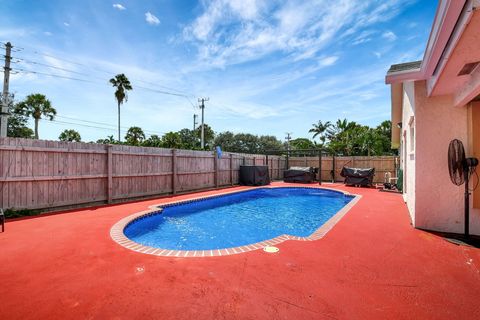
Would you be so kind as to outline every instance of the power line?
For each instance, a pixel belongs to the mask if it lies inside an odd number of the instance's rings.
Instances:
[[[58,120],[52,119],[54,120],[44,119],[40,119],[42,122],[66,125],[71,125],[85,127],[97,129],[104,130],[112,132],[116,132],[118,130],[115,128],[110,128],[85,124],[71,122],[67,121]],[[128,132],[128,130],[123,129],[119,130],[124,133]],[[147,131],[142,129],[142,131],[146,132]],[[161,135],[163,133],[157,132]],[[151,133],[147,133],[150,134],[151,136]]]
[[[15,71],[22,73],[26,73],[42,75],[46,76],[59,78],[71,80],[97,84],[101,82],[84,79],[71,77],[62,75],[43,72],[39,71],[27,70],[20,68],[15,68]],[[185,98],[193,105],[188,96],[183,94],[179,94],[175,93],[151,88],[135,85],[132,86],[135,88],[146,90],[157,93],[168,95],[176,96]],[[67,71],[67,69],[51,66],[44,64],[44,65],[58,69],[62,70]],[[108,83],[105,79],[105,84]],[[67,72],[72,72],[71,70]],[[81,73],[75,72],[81,74]],[[41,63],[36,63],[39,64]]]
[[[79,119],[70,117],[60,116],[56,115],[55,118],[59,118],[82,122],[86,123],[79,123],[61,120],[55,120],[57,119],[50,120],[41,118],[40,120],[45,122],[46,121],[51,121],[62,124],[66,124],[86,127],[107,130],[112,131],[116,131],[118,127],[110,124]],[[161,135],[165,134],[165,132],[161,132],[147,129],[143,129],[141,130],[150,135],[154,134]],[[122,132],[127,132],[130,127],[125,127],[120,127]],[[18,115],[23,115],[22,113],[11,112]],[[95,123],[97,125],[91,125]]]
[[[41,52],[31,47],[31,51],[35,54],[42,56],[46,56],[65,62],[80,66],[110,75],[111,77],[112,72],[96,67],[94,68],[90,65],[66,59],[62,57],[58,57],[58,56],[43,52]],[[131,78],[132,80],[156,86],[165,88],[165,89],[178,92],[177,94],[171,92],[165,93],[165,91],[157,90],[160,93],[175,95],[186,97],[188,95],[195,97],[195,95],[190,93],[190,94],[184,91],[165,86],[139,79]],[[156,90],[148,88],[148,89],[142,87],[143,89],[150,90]],[[50,68],[54,66],[48,65]],[[140,87],[137,84],[136,87]],[[68,70],[63,70],[66,71]]]
[[[56,115],[56,118],[60,118],[82,122],[93,124],[101,125],[106,126],[112,127],[116,129],[118,126],[106,123],[98,122],[94,121],[86,120],[70,117]],[[150,133],[157,134],[164,134],[166,133],[147,129],[146,129],[141,129],[146,133],[152,134]],[[130,127],[121,126],[120,128],[123,129],[127,129],[127,131]]]
[[[180,90],[165,86],[161,85],[151,82],[138,79],[132,78],[132,80],[140,82],[151,85],[163,88],[171,91],[175,91],[181,94],[183,93],[183,94],[187,95],[190,93]],[[193,97],[196,96],[193,94],[189,94]]]
[[[99,83],[89,80],[83,79],[70,77],[61,75],[48,73],[37,71],[27,70],[19,68],[15,68],[15,70],[21,73],[26,73],[42,75],[59,78],[71,80],[84,82],[91,83]]]
[[[33,64],[46,67],[55,69],[67,72],[90,77],[92,75],[90,74],[84,73],[69,69],[56,66],[49,64],[39,62],[23,58],[24,57],[15,57],[18,61],[14,63],[24,62]]]
[[[166,91],[159,90],[146,87],[135,85],[132,87],[151,91],[154,92],[163,94],[175,96],[184,97],[184,98],[187,97],[187,96],[183,94],[179,94]]]

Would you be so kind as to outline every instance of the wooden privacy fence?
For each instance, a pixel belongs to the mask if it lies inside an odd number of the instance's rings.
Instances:
[[[189,192],[224,187],[239,184],[239,165],[264,165],[268,162],[270,177],[274,179],[282,179],[287,160],[283,157],[248,154],[223,153],[220,160],[213,152],[96,144],[9,138],[0,138],[0,208],[37,209],[71,206],[98,202],[109,203],[142,197]],[[335,179],[341,182],[339,173],[343,164],[350,166],[365,167],[375,166],[377,170],[376,181],[383,181],[384,172],[394,172],[394,157],[335,157]],[[289,159],[290,166],[309,166],[318,167],[318,157],[295,157]],[[324,157],[322,161],[322,180],[331,182],[332,158]]]
[[[334,174],[334,178],[336,182],[343,182],[344,180],[340,175],[343,166],[358,168],[375,168],[375,176],[373,182],[376,183],[383,183],[385,175],[388,171],[392,177],[396,177],[396,170],[398,162],[398,157],[394,156],[340,156],[336,157],[330,156],[322,156],[321,161],[321,175],[322,181],[332,181],[332,169]],[[290,167],[295,166],[319,167],[319,157],[290,157],[288,162]]]
[[[119,145],[110,145],[10,138],[0,138],[0,208],[37,209],[70,206],[98,202],[113,202],[141,197],[178,193],[217,188],[238,184],[238,176],[239,166],[243,164],[265,164],[265,156],[259,155],[224,153],[220,159],[212,152],[138,147]],[[270,173],[273,180],[282,177],[285,160],[277,156],[270,160]]]

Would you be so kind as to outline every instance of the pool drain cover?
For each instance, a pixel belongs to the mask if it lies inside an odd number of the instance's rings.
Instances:
[[[268,253],[275,253],[279,251],[279,248],[277,247],[271,246],[267,246],[263,248],[264,251]]]

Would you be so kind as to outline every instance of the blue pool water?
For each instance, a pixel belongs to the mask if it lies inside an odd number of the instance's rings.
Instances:
[[[125,235],[133,241],[148,246],[174,250],[197,250],[220,249],[246,245],[270,239],[285,234],[304,237],[310,235],[350,201],[353,197],[347,196],[342,193],[323,189],[303,188],[260,188],[204,200],[164,207],[161,213],[152,215],[132,222],[124,230]]]

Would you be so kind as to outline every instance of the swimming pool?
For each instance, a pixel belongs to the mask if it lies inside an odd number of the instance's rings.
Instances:
[[[338,191],[316,188],[292,187],[271,187],[236,192],[218,196],[164,205],[146,215],[140,215],[124,223],[123,233],[130,242],[150,249],[148,253],[160,250],[175,252],[184,252],[205,251],[216,252],[228,248],[240,248],[240,251],[247,251],[248,246],[264,242],[268,245],[275,239],[274,244],[289,239],[307,239],[318,234],[320,227],[328,221],[338,212],[350,204],[354,197]]]

